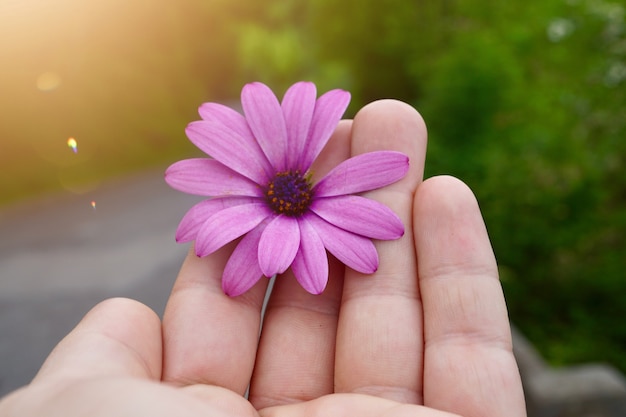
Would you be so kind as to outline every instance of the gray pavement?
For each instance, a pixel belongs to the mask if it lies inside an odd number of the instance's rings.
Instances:
[[[143,302],[162,315],[168,295],[188,246],[175,244],[174,232],[180,218],[199,197],[187,196],[171,189],[163,182],[163,170],[155,170],[108,182],[85,194],[77,195],[68,192],[36,199],[0,209],[0,397],[30,381],[49,352],[66,333],[71,330],[85,313],[99,301],[116,296],[130,297]],[[95,210],[91,204],[93,200],[96,204]]]

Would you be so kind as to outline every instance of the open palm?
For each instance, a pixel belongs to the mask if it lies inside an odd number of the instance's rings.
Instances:
[[[277,278],[264,318],[259,340],[261,313],[268,281],[264,279],[245,295],[229,299],[221,290],[220,277],[232,245],[200,260],[191,252],[184,263],[169,300],[162,324],[154,313],[136,301],[112,299],[95,307],[52,353],[32,384],[0,403],[0,416],[58,415],[244,416],[282,417],[415,416],[431,417],[457,415],[466,417],[525,416],[525,408],[520,379],[511,348],[509,322],[492,249],[476,201],[467,187],[451,177],[436,177],[422,182],[427,132],[418,113],[405,104],[388,100],[367,105],[352,121],[342,121],[315,166],[316,178],[351,155],[382,149],[400,150],[410,156],[411,170],[403,180],[367,195],[390,206],[403,220],[407,232],[399,241],[376,242],[381,265],[374,275],[362,275],[331,259],[329,284],[324,293],[316,296],[304,291],[289,272]]]

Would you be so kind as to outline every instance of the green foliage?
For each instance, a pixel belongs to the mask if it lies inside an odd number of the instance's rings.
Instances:
[[[463,179],[471,185],[478,184],[484,178],[490,158],[498,157],[488,153],[493,149],[495,144],[501,144],[505,141],[504,128],[512,117],[512,100],[510,87],[519,81],[520,76],[515,59],[498,38],[478,34],[477,36],[468,36],[458,37],[436,64],[429,83],[424,87],[423,112],[435,139],[431,141],[430,152],[432,159],[429,168],[430,173],[452,172]]]
[[[366,4],[353,0],[341,2],[322,0],[295,7],[287,6],[280,18],[256,22],[270,34],[262,38],[268,50],[272,32],[279,46],[288,33],[291,46],[257,73],[309,75],[317,82],[326,67],[339,68],[335,86],[349,88],[353,94],[353,110],[376,98],[393,97],[411,102],[422,111],[429,126],[430,137],[427,174],[450,173],[464,179],[474,190],[480,200],[500,266],[511,317],[554,364],[587,361],[611,361],[626,370],[624,351],[626,336],[623,267],[626,256],[626,217],[625,130],[626,116],[626,30],[623,6],[606,0],[573,0],[540,4],[517,1],[487,5],[473,0],[439,1],[390,0]]]
[[[622,319],[626,310],[621,294],[626,290],[623,269],[626,253],[625,193],[624,158],[626,151],[624,143],[625,79],[616,69],[624,59],[624,14],[623,8],[614,4],[582,1],[550,11],[539,20],[522,20],[519,27],[483,29],[488,27],[477,12],[472,29],[465,33],[439,62],[440,66],[421,102],[431,126],[430,172],[450,172],[468,181],[479,197],[499,261],[512,319],[556,364],[600,359],[610,361],[625,369],[626,327]]]

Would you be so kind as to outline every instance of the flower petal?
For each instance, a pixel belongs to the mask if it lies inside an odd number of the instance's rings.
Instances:
[[[221,104],[209,102],[202,104],[199,108],[199,113],[203,120],[223,125],[226,128],[231,130],[236,134],[240,136],[247,142],[250,147],[255,149],[255,157],[261,158],[264,165],[267,169],[268,173],[273,174],[270,163],[266,158],[259,144],[253,134],[244,116],[231,108]]]
[[[350,101],[350,93],[342,90],[331,90],[323,95],[317,100],[309,133],[305,146],[300,157],[300,161],[299,168],[302,172],[306,172],[324,147],[340,121]]]
[[[383,204],[373,200],[358,196],[349,195],[326,198],[321,198],[314,200],[309,209],[328,222],[345,230],[356,234],[371,238],[383,240],[392,240],[401,237],[404,233],[404,227],[401,221],[393,211]]]
[[[223,209],[207,219],[200,229],[197,236],[195,248],[197,256],[202,257],[206,256],[214,252],[226,244],[248,232],[255,227],[271,214],[265,203],[254,203],[250,204],[239,205]]]
[[[278,100],[270,88],[261,83],[256,82],[248,84],[242,89],[241,100],[245,116],[249,126],[260,146],[274,169],[278,171],[284,171],[286,168],[286,158],[288,142],[287,133],[284,116]]]
[[[189,124],[186,129],[186,133],[191,142],[195,144],[198,148],[234,171],[258,183],[264,185],[268,182],[272,169],[258,146],[232,130],[219,123],[204,121],[196,121]]]
[[[312,224],[322,241],[326,249],[345,265],[359,272],[369,274],[375,272],[378,268],[379,263],[377,251],[371,240],[362,236],[351,233],[337,227],[327,222],[321,218],[311,213],[311,215],[306,217],[308,221]]]
[[[167,169],[165,175],[165,181],[174,189],[187,193],[196,195],[211,196],[240,195],[238,196],[255,196],[262,197],[263,193],[259,185],[247,178],[235,172],[221,163],[215,160],[206,158],[194,158],[176,162]]]
[[[329,269],[328,259],[324,245],[321,239],[313,226],[303,217],[298,220],[298,224],[300,228],[300,246],[291,266],[295,277],[305,290],[312,294],[318,294],[322,293],[326,286],[328,281]]]
[[[256,284],[263,274],[260,268],[258,260],[258,251],[259,241],[267,222],[263,222],[246,234],[238,244],[225,266],[222,279],[222,288],[225,293],[232,297],[240,295],[247,291]]]
[[[231,108],[218,103],[208,102],[209,103],[204,103],[199,107],[198,111],[202,119],[206,121],[218,123],[223,125],[231,129],[236,133],[248,140],[257,143],[252,133],[244,116]]]
[[[291,86],[284,95],[281,105],[286,125],[288,142],[287,153],[287,167],[296,167],[298,163],[308,137],[310,125],[312,120],[316,102],[316,88],[314,84],[310,82],[300,82]]]
[[[397,181],[405,176],[409,167],[409,158],[403,153],[392,151],[377,151],[359,155],[346,160],[337,166],[316,184],[314,190],[316,197],[326,197],[357,193],[371,190],[386,186]]]
[[[229,197],[227,198],[216,198],[200,202],[191,207],[183,217],[178,226],[175,237],[178,243],[183,243],[195,240],[200,229],[205,222],[212,216],[223,209],[239,205],[252,203],[257,200],[249,197]]]
[[[283,215],[279,215],[271,221],[265,229],[259,243],[258,256],[259,265],[264,274],[268,277],[285,272],[291,264],[298,250],[300,243],[300,231],[297,220],[295,218]]]

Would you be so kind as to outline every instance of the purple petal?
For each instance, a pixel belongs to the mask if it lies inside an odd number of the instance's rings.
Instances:
[[[287,131],[288,144],[287,151],[287,167],[296,167],[298,163],[308,137],[310,125],[312,120],[316,102],[316,88],[314,84],[310,82],[299,82],[290,87],[285,94],[281,105],[285,120]]]
[[[225,266],[222,279],[222,287],[225,293],[232,297],[237,296],[244,293],[257,283],[263,274],[260,268],[257,255],[258,251],[259,241],[267,223],[263,222],[246,234],[238,244]]]
[[[198,110],[200,115],[203,120],[220,124],[231,129],[236,133],[252,142],[257,143],[252,133],[244,116],[238,112],[222,104],[208,102],[210,103],[203,103]]]
[[[219,123],[203,121],[191,122],[187,127],[186,132],[191,142],[195,144],[198,148],[234,171],[258,183],[264,185],[268,182],[272,169],[256,143],[251,142],[231,129]]]
[[[262,235],[259,243],[258,258],[260,267],[264,274],[269,277],[285,272],[291,264],[295,256],[300,244],[300,231],[297,220],[295,218],[283,215],[279,215],[269,223]]]
[[[309,209],[328,222],[345,230],[356,234],[371,238],[383,240],[392,240],[401,237],[404,233],[404,227],[401,221],[393,211],[383,204],[373,200],[358,196],[348,195],[335,197],[315,199]]]
[[[248,146],[255,149],[255,155],[262,159],[263,163],[267,168],[269,173],[273,174],[271,167],[264,154],[259,144],[253,134],[244,116],[231,108],[221,104],[208,102],[201,105],[199,109],[199,113],[203,120],[215,123],[220,124],[226,128],[231,130],[236,134],[242,137],[242,139],[248,142]]]
[[[261,188],[254,182],[237,173],[215,160],[204,158],[196,158],[179,161],[173,164],[166,170],[165,179],[168,185],[177,190],[194,195],[213,196],[235,195],[244,196],[264,196]]]
[[[338,165],[316,184],[314,192],[317,197],[326,197],[357,193],[371,190],[386,186],[397,181],[405,176],[409,167],[409,159],[405,154],[393,151],[378,151],[359,155],[351,158]]]
[[[295,276],[298,281],[307,292],[314,294],[320,294],[325,288],[328,281],[329,267],[328,260],[324,244],[313,226],[304,218],[300,218],[298,222],[300,229],[300,247],[292,263],[292,269]]]
[[[309,135],[302,153],[299,166],[301,172],[307,171],[326,144],[337,126],[349,103],[350,99],[350,93],[342,90],[331,90],[323,95],[317,100],[310,129]]]
[[[375,247],[370,239],[348,232],[333,225],[313,214],[306,217],[315,229],[327,250],[343,263],[349,267],[359,272],[369,274],[375,272],[378,268],[379,261],[377,252]]]
[[[206,256],[214,252],[226,244],[248,232],[255,227],[271,214],[265,203],[255,203],[235,206],[223,209],[212,216],[202,225],[197,235],[195,248],[197,256],[202,257]]]
[[[278,100],[272,91],[266,85],[257,82],[245,85],[242,90],[241,99],[244,112],[247,121],[257,141],[274,169],[278,171],[284,171],[286,168],[286,158],[288,142],[287,133],[284,116]]]
[[[249,197],[229,197],[227,198],[217,198],[203,201],[193,206],[183,217],[177,229],[175,237],[177,242],[182,243],[191,241],[196,239],[198,233],[203,224],[212,216],[223,209],[238,205],[247,204],[258,201]]]

